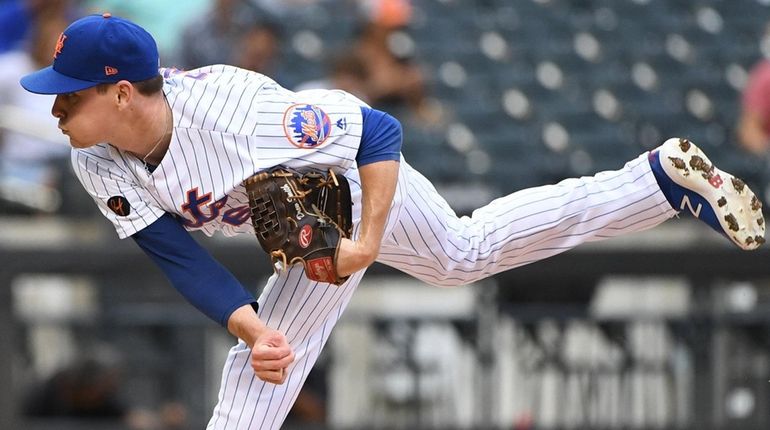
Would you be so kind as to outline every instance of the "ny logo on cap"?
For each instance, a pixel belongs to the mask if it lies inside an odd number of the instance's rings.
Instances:
[[[55,47],[55,51],[53,57],[55,60],[57,57],[61,52],[65,41],[67,37],[64,33],[61,33],[56,43]]]

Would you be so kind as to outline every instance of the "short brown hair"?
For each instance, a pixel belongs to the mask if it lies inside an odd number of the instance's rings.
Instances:
[[[163,77],[160,74],[154,77],[143,81],[133,82],[132,81],[132,85],[137,89],[139,93],[145,96],[150,96],[161,91],[163,87],[164,81]],[[102,94],[106,93],[108,87],[113,84],[106,83],[97,85],[97,93]]]

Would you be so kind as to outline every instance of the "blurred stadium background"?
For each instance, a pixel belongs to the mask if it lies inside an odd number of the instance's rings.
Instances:
[[[752,68],[770,54],[770,40],[764,36],[770,13],[769,0],[256,0],[132,1],[0,0],[0,265],[0,429],[203,429],[216,400],[223,359],[235,339],[184,302],[133,244],[120,242],[70,172],[66,145],[49,116],[51,99],[30,98],[17,87],[18,78],[52,51],[45,49],[66,23],[86,13],[107,11],[136,20],[157,36],[164,66],[192,69],[206,60],[225,61],[262,71],[289,88],[342,85],[403,121],[406,158],[433,181],[459,213],[465,213],[495,197],[519,189],[613,168],[671,136],[691,137],[722,167],[744,178],[766,202],[770,199],[768,156],[743,150],[735,135],[742,95]],[[766,429],[770,424],[770,252],[742,253],[699,224],[676,219],[651,232],[582,247],[547,261],[496,276],[482,284],[447,291],[430,288],[375,264],[336,330],[284,429]],[[198,238],[255,293],[271,270],[253,239]]]

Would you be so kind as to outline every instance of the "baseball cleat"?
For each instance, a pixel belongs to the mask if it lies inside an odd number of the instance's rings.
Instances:
[[[743,250],[754,250],[765,242],[765,223],[761,209],[763,204],[742,180],[716,168],[698,147],[686,139],[671,138],[649,154],[650,163],[659,185],[674,209],[680,211],[688,209],[690,213],[730,239]]]

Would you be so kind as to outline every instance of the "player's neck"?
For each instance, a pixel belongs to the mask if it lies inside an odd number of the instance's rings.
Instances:
[[[172,112],[166,101],[165,96],[161,95],[160,97],[153,97],[143,101],[147,105],[138,107],[136,117],[130,122],[135,125],[131,128],[133,132],[125,135],[128,136],[133,135],[132,141],[126,141],[126,145],[121,148],[130,152],[146,164],[155,165],[160,163],[168,148],[172,136],[173,128]]]

